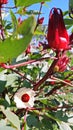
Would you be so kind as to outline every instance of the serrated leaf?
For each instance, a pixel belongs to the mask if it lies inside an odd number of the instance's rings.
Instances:
[[[59,126],[60,130],[72,130],[70,126],[66,123],[62,121],[61,123],[57,122]]]
[[[24,21],[17,31],[17,33],[22,34],[22,38],[16,39],[18,38],[7,38],[6,40],[2,41],[0,41],[0,62],[6,62],[12,60],[12,59],[17,57],[19,55],[25,50],[26,50],[27,47],[31,40],[34,33],[35,25],[36,25],[35,18],[32,16],[28,18],[25,20],[25,24]]]
[[[20,130],[20,122],[18,116],[11,112],[12,111],[7,110],[3,110],[3,112],[9,121],[19,130]]]
[[[26,7],[31,5],[34,4],[42,2],[42,0],[21,0],[23,1],[19,0],[16,0],[16,6],[22,6]],[[49,1],[51,0],[43,0],[43,2]]]

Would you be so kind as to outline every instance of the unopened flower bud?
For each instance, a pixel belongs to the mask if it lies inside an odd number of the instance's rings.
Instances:
[[[38,24],[43,24],[44,18],[43,16],[42,18],[38,19]]]

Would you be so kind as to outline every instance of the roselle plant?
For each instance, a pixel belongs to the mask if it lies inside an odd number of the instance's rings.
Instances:
[[[73,3],[72,0],[69,1],[69,8],[67,11],[63,12],[60,8],[54,7],[51,10],[47,12],[49,17],[48,16],[48,21],[47,25],[44,25],[45,16],[42,9],[47,3],[52,2],[51,0],[27,0],[29,1],[21,0],[15,0],[9,4],[10,1],[6,0],[1,0],[0,3],[0,130],[65,130],[65,129],[69,130],[73,130],[73,54],[72,50],[73,46],[73,21],[72,17],[73,13],[72,11],[73,7]],[[39,10],[36,11],[35,9],[31,10],[30,6],[34,5],[39,6]]]

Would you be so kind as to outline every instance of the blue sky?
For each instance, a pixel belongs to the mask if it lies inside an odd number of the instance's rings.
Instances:
[[[39,17],[44,17],[44,24],[48,24],[49,14],[49,13],[51,9],[51,8],[55,7],[60,8],[64,11],[68,10],[68,7],[69,3],[68,5],[69,0],[51,0],[51,2],[46,2],[46,5],[43,5],[42,11],[42,15]],[[31,6],[30,7],[31,10],[35,10],[38,11],[40,7],[40,4],[35,4]],[[13,6],[13,0],[9,0],[7,7],[8,6]],[[44,0],[42,0],[42,1],[43,1]]]
[[[53,0],[50,2],[48,2],[48,8],[44,9],[43,10],[45,14],[45,24],[46,23],[48,19],[47,19],[49,15],[50,9],[54,7],[60,8],[64,11],[68,10],[68,4],[69,6],[68,1],[70,0]],[[47,13],[45,13],[45,12],[46,12]]]
[[[70,1],[68,0],[51,0],[51,2],[46,2],[46,5],[43,5],[42,12],[43,14],[39,17],[44,17],[45,19],[44,18],[44,23],[47,24],[48,23],[49,13],[51,9],[51,8],[55,7],[60,8],[64,11],[68,10],[69,6],[68,8],[69,4],[67,3]],[[41,5],[37,4],[35,5],[34,5],[30,8],[33,9],[34,7],[35,10],[39,10],[40,6]]]

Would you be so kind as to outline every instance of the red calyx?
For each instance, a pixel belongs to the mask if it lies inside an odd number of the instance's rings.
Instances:
[[[56,8],[52,8],[50,12],[49,22],[48,26],[48,30],[47,37],[48,43],[50,47],[51,48],[52,48],[56,50],[64,50],[68,49],[69,39],[69,37],[66,29],[65,26],[63,18],[63,14],[61,10],[62,9]]]
[[[67,65],[69,62],[69,58],[65,55],[64,55],[61,57],[60,58],[57,63],[55,67],[58,66],[59,69],[57,70],[60,72],[62,72],[66,70],[67,66]]]

